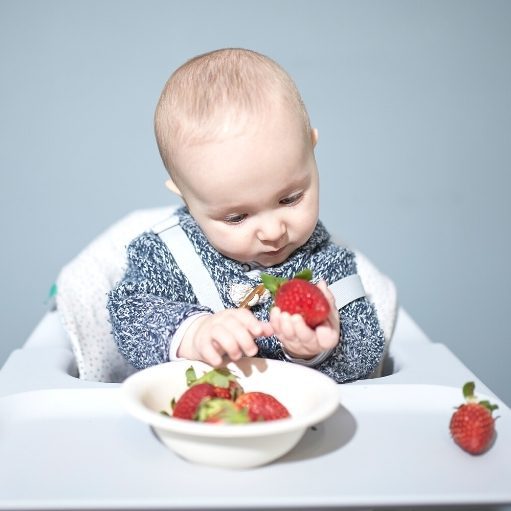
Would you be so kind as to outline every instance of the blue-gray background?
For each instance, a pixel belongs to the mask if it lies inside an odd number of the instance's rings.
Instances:
[[[152,113],[163,85],[172,70],[193,55],[219,47],[238,46],[255,49],[277,59],[294,76],[320,135],[317,156],[321,174],[322,218],[332,232],[365,252],[398,286],[401,303],[433,340],[444,343],[509,405],[511,401],[509,370],[511,335],[509,330],[511,274],[509,267],[510,240],[511,88],[511,1],[217,1],[34,1],[0,0],[0,101],[1,237],[0,262],[2,284],[0,365],[22,343],[44,313],[46,295],[60,268],[105,227],[133,209],[165,205],[173,200],[163,187],[165,176],[152,134]]]

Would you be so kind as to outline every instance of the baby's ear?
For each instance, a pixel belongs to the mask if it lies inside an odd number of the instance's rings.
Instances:
[[[319,133],[317,129],[316,128],[312,128],[311,131],[311,139],[313,147],[315,147],[318,141],[319,137]]]
[[[170,178],[167,181],[166,179],[165,185],[170,191],[174,193],[180,197],[182,197],[182,194],[177,186],[174,181]]]

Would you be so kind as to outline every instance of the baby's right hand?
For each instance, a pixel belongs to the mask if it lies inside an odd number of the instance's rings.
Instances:
[[[190,325],[183,338],[177,353],[177,357],[203,361],[215,367],[221,366],[224,355],[234,361],[238,360],[243,356],[256,356],[258,349],[255,338],[262,336],[269,336],[273,334],[273,330],[269,323],[260,321],[247,309],[227,309],[211,315],[201,316]]]

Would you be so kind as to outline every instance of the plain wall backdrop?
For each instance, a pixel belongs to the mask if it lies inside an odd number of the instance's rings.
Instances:
[[[495,392],[511,406],[509,368],[511,337],[509,329],[511,274],[509,266],[510,243],[511,85],[511,2],[490,0],[326,1],[127,1],[0,0],[0,130],[1,240],[0,263],[2,284],[0,364],[23,343],[45,311],[47,294],[60,268],[107,226],[132,210],[177,202],[164,188],[165,173],[153,138],[152,117],[161,90],[171,71],[191,56],[220,47],[247,47],[267,54],[283,64],[298,84],[320,137],[316,152],[321,178],[321,217],[331,232],[361,250],[397,283],[401,303],[433,341],[444,343]]]

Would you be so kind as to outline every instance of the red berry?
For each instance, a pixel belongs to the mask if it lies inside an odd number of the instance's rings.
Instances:
[[[264,284],[274,296],[274,304],[283,311],[292,314],[298,314],[302,316],[305,322],[309,327],[314,328],[325,321],[328,317],[330,310],[330,305],[325,296],[318,287],[309,281],[312,277],[312,271],[305,269],[290,280],[279,278],[266,274],[261,275]]]
[[[227,368],[216,368],[204,373],[200,378],[197,378],[194,368],[192,366],[186,370],[186,377],[188,386],[192,386],[203,383],[208,383],[214,386],[216,397],[233,400],[235,400],[237,396],[243,392],[243,389],[239,383],[236,376]]]
[[[190,420],[194,420],[196,417],[197,411],[201,403],[206,399],[211,398],[216,396],[214,386],[208,383],[199,383],[201,384],[194,385],[186,390],[177,401],[173,407],[173,417]]]
[[[275,295],[275,305],[279,307],[282,311],[292,314],[300,314],[308,326],[314,328],[326,320],[329,314],[330,306],[324,295],[319,288],[310,282],[300,279],[292,279],[281,286],[280,286]]]
[[[289,412],[285,406],[273,396],[269,394],[261,392],[247,392],[238,397],[235,402],[238,407],[247,409],[251,421],[266,421],[286,418],[290,416]]]
[[[457,444],[464,450],[472,454],[480,454],[486,451],[491,445],[493,441],[495,433],[495,420],[492,415],[493,410],[497,408],[497,405],[492,405],[487,401],[483,401],[477,402],[473,393],[474,387],[474,382],[468,382],[463,388],[464,395],[468,402],[461,405],[452,415],[449,426],[452,437]]]
[[[228,387],[214,386],[216,396],[219,398],[227,399],[231,400],[235,400],[237,396],[243,392],[241,385],[236,381],[230,381]]]

